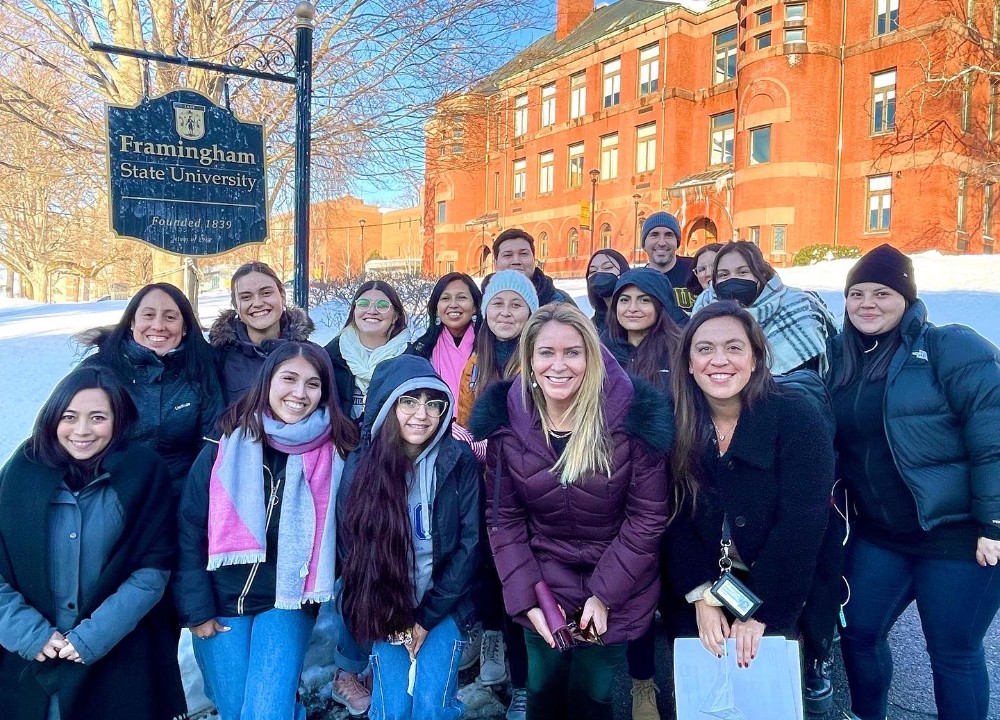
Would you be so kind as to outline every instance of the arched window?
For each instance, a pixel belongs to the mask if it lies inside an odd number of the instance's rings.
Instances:
[[[538,241],[538,249],[539,247],[538,258],[541,262],[548,258],[549,246],[548,233],[543,231],[539,236]]]
[[[571,228],[568,237],[568,257],[573,258],[578,257],[579,251],[579,231],[575,228]]]
[[[601,244],[601,248],[606,249],[611,247],[611,226],[606,223],[601,226],[600,232]]]

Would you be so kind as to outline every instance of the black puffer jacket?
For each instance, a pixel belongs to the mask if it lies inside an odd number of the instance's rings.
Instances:
[[[478,463],[468,444],[454,439],[448,431],[440,438],[435,466],[435,492],[431,508],[433,556],[431,586],[414,612],[415,620],[429,630],[450,615],[460,627],[470,628],[475,619],[475,582],[480,563],[481,499]],[[353,538],[348,531],[347,512],[351,490],[360,462],[370,450],[372,425],[380,409],[403,383],[424,377],[432,378],[441,383],[427,360],[414,355],[402,355],[380,364],[375,370],[367,399],[364,425],[362,429],[362,446],[347,458],[337,498],[338,566],[343,567],[354,543],[378,542],[379,538]],[[449,421],[451,413],[446,413],[441,422]]]
[[[216,422],[224,408],[222,390],[214,372],[197,380],[187,379],[185,371],[186,356],[183,345],[162,357],[129,339],[122,343],[121,351],[126,361],[117,372],[137,407],[139,417],[130,434],[135,441],[157,452],[167,465],[175,498],[179,497],[187,473],[202,447],[204,438],[212,433]],[[100,352],[85,358],[82,364],[106,366],[116,370]],[[94,341],[99,348],[103,335]]]
[[[288,306],[281,319],[281,333],[279,338],[266,340],[258,345],[250,340],[245,325],[234,310],[227,310],[220,314],[209,331],[209,341],[214,351],[215,361],[226,405],[230,404],[242,397],[255,383],[260,370],[270,353],[286,340],[305,342],[315,329],[314,323],[304,311],[296,307]]]
[[[925,531],[949,523],[973,520],[979,525],[981,536],[1000,539],[1000,358],[1000,350],[968,327],[957,325],[937,327],[927,321],[926,306],[918,299],[905,313],[900,323],[901,343],[891,363],[887,376],[883,406],[884,427],[898,472],[914,497],[920,525]],[[859,484],[870,485],[879,478],[844,477],[845,482],[855,486],[854,499],[874,496]],[[830,341],[829,358],[834,369],[843,360],[843,336],[839,336]]]

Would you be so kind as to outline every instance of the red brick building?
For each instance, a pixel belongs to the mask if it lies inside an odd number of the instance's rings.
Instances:
[[[748,239],[757,242],[774,265],[789,264],[797,249],[816,244],[870,248],[885,241],[909,251],[934,248],[950,252],[993,252],[993,182],[980,181],[970,143],[945,144],[912,132],[917,125],[954,127],[972,139],[981,124],[987,146],[995,136],[997,87],[969,80],[960,92],[916,93],[932,55],[946,55],[966,26],[949,0],[729,0],[658,3],[647,0],[622,0],[594,10],[592,0],[558,0],[556,31],[531,45],[470,92],[443,98],[427,127],[423,267],[430,273],[489,270],[491,241],[502,229],[519,225],[535,235],[537,256],[551,275],[581,274],[592,248],[611,246],[639,260],[635,238],[643,217],[662,208],[678,215],[685,254],[712,240]],[[992,3],[971,3],[985,14],[980,23],[1000,29],[1000,12]]]

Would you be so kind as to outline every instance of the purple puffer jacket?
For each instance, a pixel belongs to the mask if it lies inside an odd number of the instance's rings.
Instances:
[[[604,410],[613,448],[612,475],[599,474],[565,487],[551,469],[558,457],[545,441],[538,413],[529,397],[527,410],[521,400],[521,378],[495,385],[476,403],[470,429],[479,437],[490,437],[486,476],[489,537],[508,612],[529,628],[526,612],[537,605],[534,584],[544,579],[569,617],[581,609],[592,594],[609,607],[606,643],[619,643],[638,638],[650,625],[659,595],[658,546],[668,515],[668,485],[666,457],[673,440],[674,430],[670,399],[640,380],[630,379],[605,349]]]

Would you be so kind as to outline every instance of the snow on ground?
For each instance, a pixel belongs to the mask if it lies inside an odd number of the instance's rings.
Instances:
[[[36,413],[55,383],[83,357],[80,349],[71,339],[78,331],[117,322],[127,302],[107,301],[45,305],[0,297],[0,366],[9,369],[0,381],[4,421],[0,426],[0,459],[5,460],[30,431]],[[944,256],[934,251],[913,256],[919,294],[928,306],[930,319],[937,324],[966,323],[995,343],[1000,345],[1000,256]],[[813,266],[782,269],[779,274],[787,285],[819,291],[837,318],[843,318],[845,278],[854,260],[824,261]],[[310,692],[311,708],[329,707],[329,685],[332,644],[327,620],[321,615],[303,679]],[[461,690],[471,718],[496,717],[502,708],[490,691],[472,682]],[[313,309],[312,314],[318,328],[312,339],[322,344],[332,338],[343,322],[344,301]],[[200,317],[207,328],[221,311],[229,306],[228,292],[214,292],[200,297]],[[557,285],[571,294],[583,310],[589,313],[584,279],[559,279]],[[186,679],[190,683],[196,674],[188,646],[182,650]],[[347,717],[344,711],[331,708],[328,719]]]

